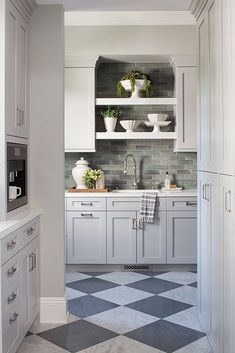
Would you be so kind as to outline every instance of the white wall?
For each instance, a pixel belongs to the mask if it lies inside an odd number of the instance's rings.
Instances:
[[[30,175],[31,179],[30,188],[32,206],[40,207],[43,211],[41,227],[41,296],[45,305],[43,309],[42,321],[53,321],[44,317],[49,312],[51,303],[56,312],[49,315],[59,315],[54,321],[63,321],[61,317],[65,313],[64,288],[64,15],[63,8],[59,5],[51,6],[39,6],[33,13],[31,24],[30,53],[31,57],[30,76],[30,117],[31,121],[30,130]],[[61,316],[57,312],[62,309]],[[51,297],[56,298],[54,303]]]
[[[192,55],[196,54],[196,26],[121,26],[80,26],[75,26],[73,27],[66,27],[65,32],[65,51],[66,55],[116,55],[122,55],[143,54],[147,55],[168,54]]]

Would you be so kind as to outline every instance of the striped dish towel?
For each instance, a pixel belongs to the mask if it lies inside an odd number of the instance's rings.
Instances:
[[[156,203],[157,193],[153,192],[154,193],[143,193],[142,195],[140,211],[140,219],[141,217],[143,221],[147,223],[153,223],[154,219],[155,211],[155,207]]]

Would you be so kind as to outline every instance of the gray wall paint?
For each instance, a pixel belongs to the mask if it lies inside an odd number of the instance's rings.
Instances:
[[[64,21],[64,15],[62,6],[38,6],[33,13],[31,24],[31,38],[30,42],[31,58],[30,75],[31,73],[30,92],[30,171],[31,183],[30,187],[31,205],[42,209],[40,247],[41,245],[41,262],[40,266],[41,276],[41,297],[64,297],[64,291]]]
[[[128,175],[123,175],[123,165],[124,159],[127,153],[132,153],[136,156],[138,176],[142,182],[140,187],[151,188],[153,183],[156,185],[164,181],[166,171],[168,171],[171,177],[176,173],[177,182],[186,188],[196,188],[196,153],[177,153],[173,152],[173,141],[163,140],[136,140],[114,141],[104,140],[106,141],[97,141],[97,153],[66,153],[65,164],[65,184],[66,188],[75,186],[71,173],[71,171],[77,159],[84,157],[88,159],[91,168],[96,168],[101,169],[105,172],[106,185],[114,189],[117,187],[127,189],[132,188],[133,175],[133,171],[131,166],[131,162],[129,162],[130,169]]]

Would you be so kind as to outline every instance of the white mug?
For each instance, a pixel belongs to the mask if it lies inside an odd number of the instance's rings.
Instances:
[[[16,186],[9,186],[9,200],[15,200],[17,197],[21,195],[21,188]]]

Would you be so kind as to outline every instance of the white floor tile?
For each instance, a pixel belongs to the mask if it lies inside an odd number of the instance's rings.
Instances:
[[[139,312],[135,310],[124,307],[118,307],[111,310],[106,311],[86,318],[86,320],[92,323],[118,333],[123,334],[151,323],[160,319],[155,317],[144,313]]]
[[[77,272],[68,272],[70,273],[65,273],[65,282],[66,284],[72,282],[81,280],[89,278],[91,278],[91,276],[81,273]]]
[[[197,305],[197,288],[186,286],[184,286],[159,294],[160,296],[164,297],[178,301],[192,305]]]
[[[69,353],[69,352],[53,344],[46,340],[45,340],[38,336],[34,335],[25,338],[17,351],[17,353]]]
[[[37,334],[42,332],[45,331],[61,326],[66,324],[66,323],[57,324],[43,323],[39,323],[37,322],[33,325],[32,325],[29,331],[33,333],[33,334]],[[75,321],[80,320],[80,318],[69,313],[68,320],[67,324],[68,323],[70,323]]]
[[[208,341],[206,337],[204,337],[200,339],[178,350],[173,353],[213,353],[210,346]]]
[[[202,327],[201,327],[197,317],[198,313],[196,312],[198,311],[197,307],[193,306],[195,307],[190,308],[175,314],[168,317],[164,318],[164,320],[180,325],[190,328],[197,331],[203,332],[203,331]]]
[[[113,273],[109,273],[98,276],[98,278],[122,285],[124,285],[138,281],[149,278],[149,276],[148,276],[133,272],[111,272]]]
[[[78,291],[68,287],[66,287],[66,294],[67,300],[69,300],[73,299],[87,295],[87,294],[80,291]]]
[[[131,339],[124,336],[119,336],[110,340],[89,348],[78,352],[79,353],[164,353],[164,352]]]
[[[168,272],[163,274],[155,276],[155,278],[157,278],[185,285],[193,283],[197,281],[197,274],[192,272]]]
[[[153,294],[127,287],[121,286],[102,291],[92,294],[94,296],[111,302],[116,304],[123,305],[129,304],[136,301],[153,296]]]

